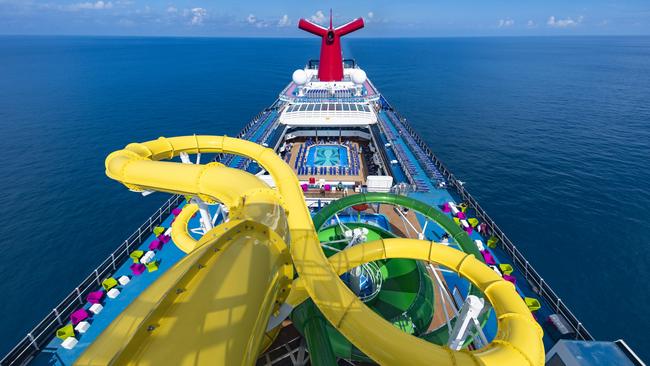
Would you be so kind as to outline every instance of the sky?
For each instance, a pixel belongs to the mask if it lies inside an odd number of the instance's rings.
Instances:
[[[296,37],[309,36],[296,29],[298,20],[302,17],[324,24],[328,21],[329,8],[333,9],[335,24],[342,24],[356,17],[363,17],[367,27],[357,35],[368,37],[411,37],[587,35],[650,35],[650,0],[494,0],[417,1],[413,0],[281,1],[259,0],[236,1],[194,0],[0,0],[0,34],[79,35],[203,36],[244,37]]]

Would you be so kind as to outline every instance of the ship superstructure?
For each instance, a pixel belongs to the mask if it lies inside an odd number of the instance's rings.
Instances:
[[[135,192],[161,191],[173,196],[51,312],[2,360],[2,364],[106,364],[110,363],[303,365],[368,364],[600,365],[640,365],[644,364],[623,341],[598,343],[448,168],[435,156],[402,115],[378,91],[355,61],[342,59],[339,37],[364,27],[360,18],[335,28],[331,19],[328,28],[301,19],[300,28],[321,37],[321,57],[293,72],[292,79],[273,104],[254,118],[235,138],[216,136],[191,136],[168,138],[130,145],[106,158],[107,175]],[[181,161],[174,164],[157,161],[177,156]],[[211,164],[200,164],[202,156],[211,155]]]

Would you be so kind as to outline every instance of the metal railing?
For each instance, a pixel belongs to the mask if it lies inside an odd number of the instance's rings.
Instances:
[[[594,340],[593,336],[570,310],[567,306],[550,286],[539,274],[519,250],[480,205],[476,199],[467,191],[463,185],[437,157],[422,140],[406,120],[386,101],[385,102],[401,121],[416,142],[434,163],[450,185],[455,189],[462,199],[468,203],[476,212],[478,217],[487,224],[491,231],[499,240],[499,244],[504,251],[510,256],[515,266],[523,273],[525,278],[531,286],[533,290],[547,302],[555,312],[564,318],[575,334],[575,339],[586,340]]]
[[[56,330],[66,324],[69,316],[73,311],[86,304],[86,295],[100,287],[103,280],[111,276],[129,257],[130,252],[136,249],[152,232],[154,227],[160,224],[183,199],[181,195],[175,195],[170,198],[95,269],[43,319],[0,360],[0,365],[19,365],[24,364],[31,360],[55,335]]]

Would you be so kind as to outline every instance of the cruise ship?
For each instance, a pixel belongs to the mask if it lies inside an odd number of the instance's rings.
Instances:
[[[300,19],[299,28],[321,38],[320,56],[296,71],[274,102],[251,120],[236,137],[193,135],[157,138],[128,145],[106,157],[106,175],[137,195],[168,194],[170,198],[110,255],[42,319],[0,360],[1,365],[309,365],[578,365],[645,365],[622,339],[596,340],[582,323],[449,169],[440,161],[405,118],[373,84],[355,60],[342,58],[341,37],[365,27],[361,17],[335,28],[331,15],[328,27]]]

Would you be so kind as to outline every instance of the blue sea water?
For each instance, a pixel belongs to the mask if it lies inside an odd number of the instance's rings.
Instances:
[[[607,340],[625,338],[644,359],[650,359],[648,344],[650,289],[648,238],[650,223],[650,37],[367,39],[351,38],[344,41],[344,54],[357,60],[387,99],[406,116],[432,148],[464,182],[472,193],[595,336]],[[181,134],[235,134],[253,116],[271,103],[290,78],[292,71],[318,55],[318,43],[311,39],[104,38],[85,37],[0,37],[0,228],[0,353],[4,353],[158,207],[167,197],[159,193],[143,198],[105,177],[103,162],[108,153],[130,142]]]

